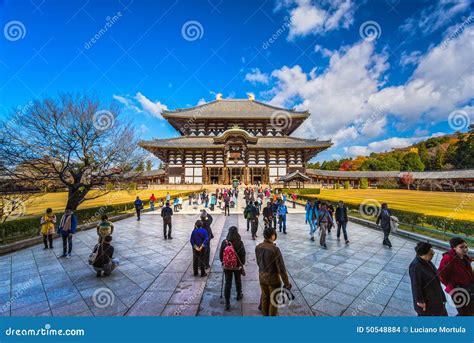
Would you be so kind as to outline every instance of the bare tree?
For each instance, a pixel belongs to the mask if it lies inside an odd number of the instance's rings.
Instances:
[[[95,96],[66,94],[60,96],[36,101],[22,112],[14,112],[8,122],[4,122],[0,135],[0,157],[4,162],[5,175],[33,185],[41,185],[59,181],[68,191],[68,200],[65,208],[76,209],[83,201],[101,196],[97,195],[90,198],[85,198],[92,188],[101,187],[106,183],[122,179],[124,172],[133,168],[145,157],[138,147],[135,127],[128,121],[120,120],[118,107],[115,102],[106,108]]]

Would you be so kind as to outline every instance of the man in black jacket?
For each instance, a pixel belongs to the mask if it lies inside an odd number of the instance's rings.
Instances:
[[[448,316],[445,306],[446,298],[441,286],[437,270],[431,261],[434,254],[431,244],[424,242],[419,242],[415,248],[416,256],[409,266],[409,273],[411,281],[414,308],[418,315],[419,316]]]
[[[96,277],[101,277],[103,272],[103,276],[109,276],[116,267],[116,260],[113,260],[114,248],[111,244],[112,236],[109,235],[104,237],[103,241],[95,246],[93,252],[97,253],[97,256],[93,264],[93,268],[97,273]]]
[[[347,207],[344,205],[343,201],[339,201],[338,206],[335,212],[335,217],[337,225],[337,239],[339,242],[340,238],[341,228],[342,228],[345,244],[348,244],[349,242],[346,228],[348,221]]]
[[[170,202],[166,202],[166,203],[165,207],[163,207],[161,212],[161,216],[163,219],[163,227],[164,239],[172,239],[171,235],[172,225],[172,219],[173,211],[170,206]],[[168,234],[166,230],[168,226]]]
[[[211,241],[214,237],[213,233],[212,232],[211,225],[213,221],[213,217],[208,213],[204,210],[203,209],[200,216],[200,220],[201,220],[203,225],[202,227],[207,231],[209,240],[208,243],[208,248],[205,253],[205,268],[208,269],[210,268],[210,247]]]
[[[391,213],[386,203],[384,203],[380,206],[382,206],[381,211],[377,219],[376,224],[379,225],[379,222],[384,234],[383,245],[387,245],[391,249],[392,245],[389,239],[389,235],[391,230],[390,223],[391,217]]]

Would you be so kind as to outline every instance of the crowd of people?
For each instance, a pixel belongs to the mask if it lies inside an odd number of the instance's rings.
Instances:
[[[430,243],[420,241],[415,248],[416,256],[408,268],[412,289],[414,309],[419,316],[447,316],[445,291],[451,296],[460,316],[474,316],[474,277],[466,241],[461,238],[456,237],[450,240],[450,250],[444,253],[438,268],[431,262],[435,251]],[[246,187],[243,191],[245,206],[243,213],[253,241],[257,239],[259,219],[261,213],[263,218],[263,241],[256,246],[255,253],[258,268],[261,293],[259,308],[265,316],[277,316],[279,306],[272,299],[275,293],[284,290],[290,292],[291,287],[281,251],[276,245],[277,233],[287,234],[286,218],[288,214],[287,195],[274,192],[269,188],[255,187]],[[216,207],[220,208],[226,216],[230,214],[230,208],[237,205],[239,188],[218,188],[215,192],[210,194],[206,191],[188,196],[189,205],[195,208],[203,207],[190,235],[190,242],[192,249],[192,263],[194,276],[207,277],[210,266],[211,241],[214,237],[212,230],[213,217],[208,211],[214,211]],[[347,225],[349,220],[348,210],[343,201],[339,201],[336,208],[331,204],[316,199],[305,202],[305,222],[309,227],[309,240],[315,241],[314,235],[319,231],[319,244],[323,249],[327,249],[327,236],[335,227],[338,242],[342,234],[345,244],[349,244]],[[243,299],[242,278],[245,274],[246,250],[237,226],[231,226],[218,251],[218,255],[223,269],[222,287],[224,291],[225,309],[230,311],[230,297],[233,279],[235,283],[237,301]],[[57,218],[50,207],[40,219],[40,233],[43,237],[44,249],[53,249],[53,236],[56,231],[62,239],[63,251],[61,257],[70,258],[72,251],[72,241],[78,225],[77,217],[71,209],[67,208],[56,230]],[[89,262],[99,277],[111,275],[112,271],[119,265],[119,261],[113,255],[112,236],[114,232],[114,225],[104,213],[97,227],[98,241],[89,258]],[[164,202],[160,203],[163,226],[163,239],[172,240],[172,216],[182,208],[179,195],[173,200],[168,192]],[[393,216],[387,205],[383,203],[376,221],[384,233],[382,244],[391,248],[390,236]],[[143,202],[138,196],[134,203],[138,221],[143,208]],[[150,198],[150,210],[155,211],[156,198],[153,193]],[[296,197],[291,196],[289,201],[296,202]]]

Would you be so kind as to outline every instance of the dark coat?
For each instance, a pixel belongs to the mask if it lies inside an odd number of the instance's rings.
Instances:
[[[173,211],[170,206],[166,206],[162,208],[161,213],[161,217],[162,217],[164,221],[171,221],[171,218],[173,214]]]
[[[96,245],[93,251],[93,252],[97,252],[98,250],[98,255],[94,263],[93,262],[93,267],[99,268],[103,268],[104,265],[109,263],[113,257],[114,249],[114,247],[108,243],[104,242],[104,243]]]
[[[446,302],[446,298],[441,286],[436,267],[430,262],[424,261],[421,257],[416,256],[409,266],[409,272],[411,283],[414,307],[415,311],[420,315],[443,315],[445,311],[444,303]],[[416,304],[417,302],[426,304],[426,313]]]
[[[343,223],[344,222],[348,222],[347,206],[339,207],[339,205],[336,209],[335,214],[336,221],[339,222]]]
[[[246,258],[246,252],[245,247],[241,239],[237,241],[231,242],[238,257],[238,261],[237,262],[239,267],[245,264]],[[219,258],[222,263],[223,261],[223,257],[224,251],[227,246],[227,240],[223,240],[221,246],[219,254]]]
[[[381,211],[377,219],[376,224],[378,225],[380,224],[383,229],[390,229],[390,221],[391,213],[389,209],[383,210],[385,209],[381,209]],[[384,212],[387,211],[387,213]]]
[[[207,231],[209,239],[210,240],[214,238],[213,231],[212,233],[211,225],[213,221],[213,219],[211,215],[209,214],[207,214],[207,219],[201,219],[201,220],[203,224],[203,228]]]
[[[263,242],[257,245],[255,250],[256,256],[256,261],[259,268],[259,280],[260,284],[269,285],[280,285],[282,281],[285,286],[289,284],[288,276],[283,259],[280,249],[269,240],[264,240]]]
[[[474,274],[472,269],[471,264],[473,260],[469,257],[465,257],[462,259],[458,257],[454,249],[450,249],[448,252],[444,253],[439,266],[439,273],[442,283],[446,286],[445,290],[449,293],[455,288],[461,286],[466,286],[474,283]]]

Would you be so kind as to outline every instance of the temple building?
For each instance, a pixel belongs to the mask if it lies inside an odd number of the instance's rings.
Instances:
[[[318,153],[328,148],[333,144],[329,141],[321,141],[317,139],[303,139],[289,136],[311,115],[308,111],[298,111],[275,107],[257,101],[250,95],[248,99],[223,99],[219,93],[216,100],[199,106],[163,112],[162,116],[180,133],[181,137],[146,141],[141,141],[140,146],[156,155],[165,165],[165,182],[171,184],[231,184],[235,178],[244,184],[264,183],[279,183],[282,178],[296,171],[305,173],[306,163]]]

